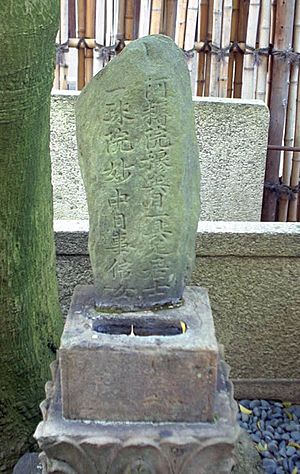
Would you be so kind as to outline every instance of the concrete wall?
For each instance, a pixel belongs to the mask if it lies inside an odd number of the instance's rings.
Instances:
[[[262,101],[210,98],[194,98],[197,137],[199,145],[199,156],[201,171],[201,220],[260,221],[269,118],[268,110]],[[88,214],[84,190],[77,159],[77,151],[74,109],[78,93],[52,95],[51,116],[51,141],[52,177],[54,192],[54,214],[56,219],[88,219]]]
[[[300,401],[300,347],[299,343],[300,329],[300,225],[272,223],[201,222],[198,229],[197,240],[196,264],[191,283],[208,288],[218,340],[225,346],[226,359],[232,369],[231,376],[234,381],[236,397],[260,397]],[[55,221],[55,229],[57,252],[57,267],[62,308],[66,315],[75,284],[92,283],[92,274],[87,250],[88,228],[88,221]]]

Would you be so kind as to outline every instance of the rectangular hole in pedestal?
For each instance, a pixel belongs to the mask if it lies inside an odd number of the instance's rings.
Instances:
[[[92,329],[98,333],[114,335],[128,335],[145,337],[150,336],[175,336],[186,332],[187,328],[186,324],[182,321],[164,321],[153,318],[148,319],[139,321],[139,320],[126,319],[118,320],[107,319],[95,320],[93,323]]]

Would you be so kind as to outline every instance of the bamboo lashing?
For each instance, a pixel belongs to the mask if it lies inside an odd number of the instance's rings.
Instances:
[[[252,54],[245,54],[244,61],[242,84],[242,98],[247,98],[251,99],[255,97],[256,65]],[[251,50],[255,50],[256,46],[258,23],[260,7],[260,0],[250,0],[248,18],[248,25],[246,39],[246,48]]]

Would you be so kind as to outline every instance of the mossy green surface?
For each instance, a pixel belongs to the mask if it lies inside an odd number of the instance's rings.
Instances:
[[[0,83],[0,172],[1,176],[0,197],[0,319],[1,323],[0,340],[0,473],[11,473],[13,465],[21,454],[33,443],[31,436],[40,417],[39,404],[44,398],[44,384],[50,376],[49,365],[54,356],[53,349],[58,346],[62,323],[59,306],[55,273],[55,254],[52,224],[52,193],[50,173],[49,140],[49,108],[50,94],[53,78],[55,37],[58,25],[59,2],[55,0],[18,0],[1,3],[0,28],[0,52],[1,60]]]
[[[96,286],[99,291],[99,307],[111,306],[125,309],[147,307],[179,302],[182,295],[185,282],[190,276],[195,251],[194,246],[199,213],[199,163],[189,74],[183,53],[170,38],[158,34],[134,41],[115,59],[108,64],[88,85],[81,94],[76,105],[79,158],[87,195],[90,223],[89,249]]]

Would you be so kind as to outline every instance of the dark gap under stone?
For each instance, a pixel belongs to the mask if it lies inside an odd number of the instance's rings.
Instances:
[[[150,318],[145,321],[132,320],[132,319],[113,320],[111,319],[95,320],[93,323],[92,329],[98,333],[114,335],[128,335],[132,334],[136,336],[146,337],[149,336],[174,336],[182,334],[184,332],[183,327],[186,327],[185,323],[181,323],[180,321],[157,321],[157,318]]]

